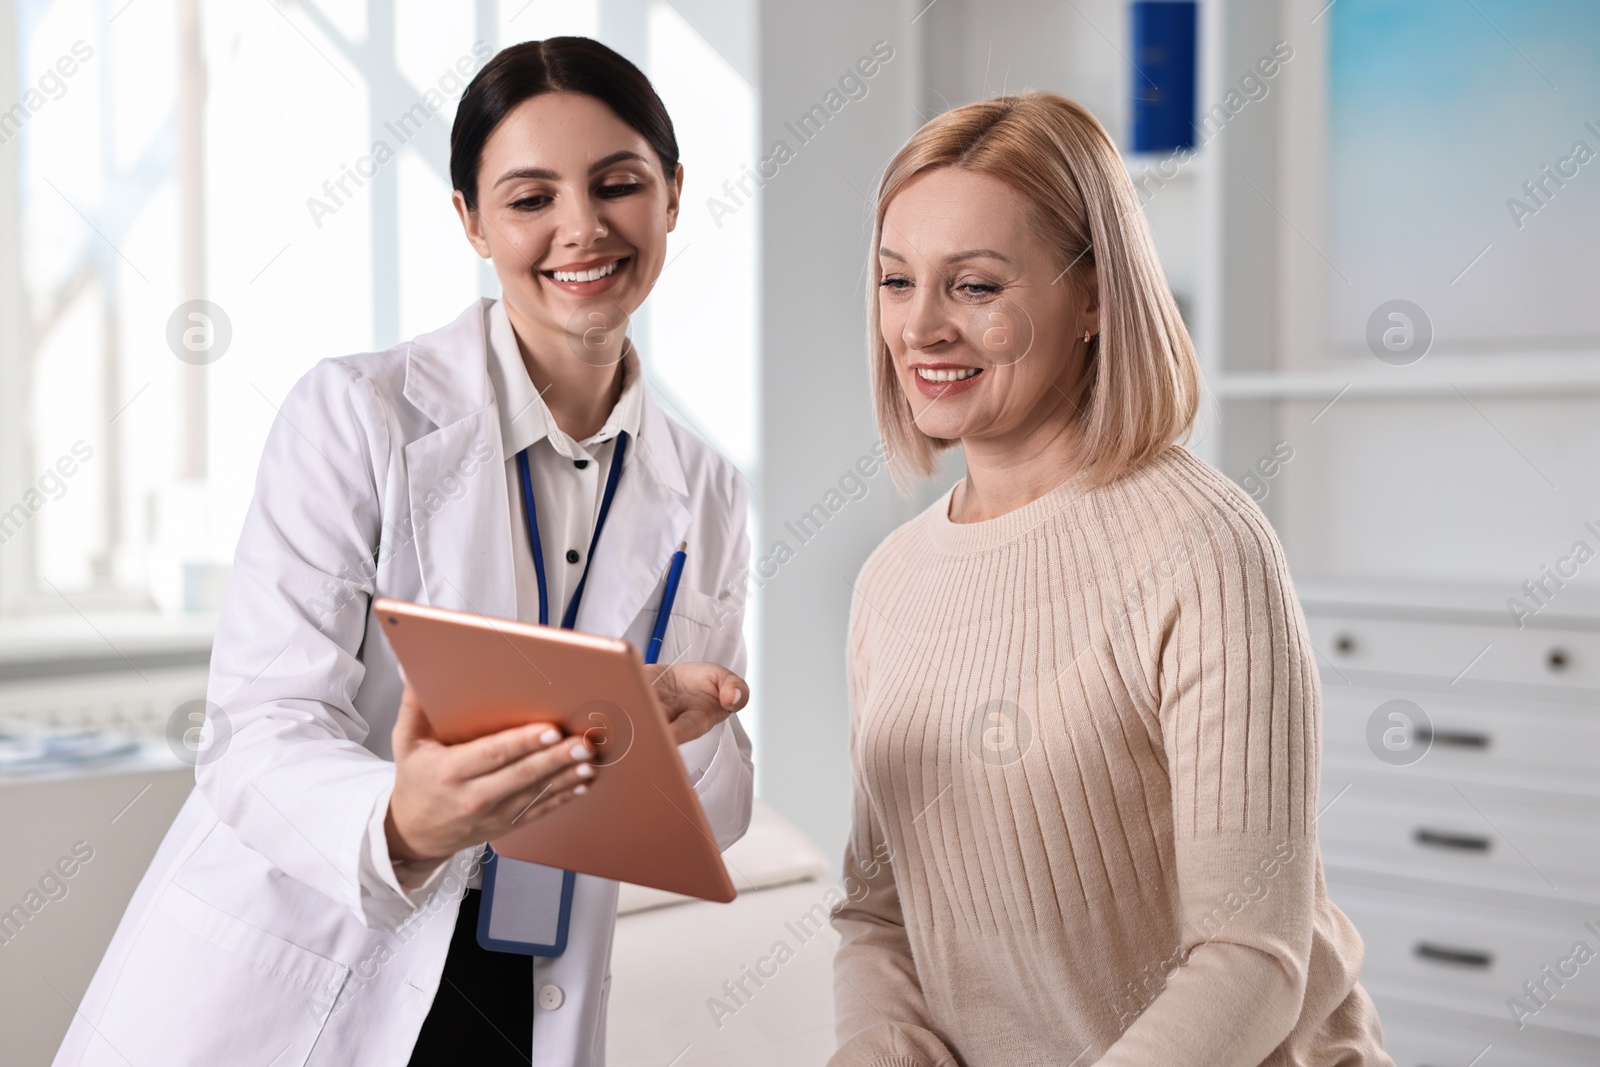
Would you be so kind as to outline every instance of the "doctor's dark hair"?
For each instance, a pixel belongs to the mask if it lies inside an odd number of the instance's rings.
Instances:
[[[459,104],[451,134],[450,174],[454,189],[461,192],[469,209],[477,210],[477,186],[482,153],[489,136],[509,112],[528,99],[551,92],[573,92],[588,95],[607,105],[620,119],[643,136],[658,157],[669,181],[678,166],[678,147],[670,117],[647,77],[629,60],[606,45],[586,37],[555,37],[508,46],[493,57],[471,81]]]

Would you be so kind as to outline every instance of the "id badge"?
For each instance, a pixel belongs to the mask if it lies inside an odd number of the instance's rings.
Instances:
[[[490,951],[550,957],[561,956],[566,948],[576,874],[563,869],[500,857],[486,844],[482,876],[482,900],[476,937],[480,947]]]

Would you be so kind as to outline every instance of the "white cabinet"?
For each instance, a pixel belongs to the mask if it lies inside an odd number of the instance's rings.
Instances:
[[[1574,1065],[1600,1063],[1600,609],[1577,593],[1520,629],[1503,606],[1507,591],[1437,587],[1375,588],[1309,584],[1300,591],[1318,661],[1324,695],[1322,793],[1318,829],[1330,896],[1358,927],[1367,946],[1362,981],[1380,1008],[1388,1046],[1399,1067],[1493,1067],[1497,1064]]]
[[[194,784],[194,768],[173,757],[164,740],[157,739],[138,756],[74,771],[0,776],[0,909],[7,910],[0,926],[0,1003],[5,1005],[5,1026],[0,1041],[0,1062],[9,1067],[42,1067],[50,1063],[137,885]]]

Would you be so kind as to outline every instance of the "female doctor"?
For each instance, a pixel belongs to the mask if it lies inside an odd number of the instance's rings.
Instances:
[[[601,1064],[617,883],[577,875],[560,955],[489,951],[477,945],[482,842],[578,798],[596,772],[584,742],[535,725],[448,747],[433,739],[369,607],[378,594],[650,643],[672,556],[683,545],[687,559],[666,627],[658,692],[720,847],[745,832],[753,795],[749,741],[729,713],[744,705],[742,623],[746,495],[736,469],[656,408],[622,325],[653,288],[677,214],[682,178],[671,121],[644,75],[618,54],[587,38],[557,38],[502,50],[475,78],[461,101],[450,141],[454,202],[472,248],[493,262],[504,296],[474,304],[450,325],[384,352],[322,361],[292,389],[268,438],[215,640],[197,784],[139,886],[59,1052],[56,1064],[206,1065]],[[555,896],[535,876],[496,890],[493,907],[532,928],[554,928]]]

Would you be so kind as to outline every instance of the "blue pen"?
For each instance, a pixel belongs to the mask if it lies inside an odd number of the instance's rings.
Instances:
[[[674,603],[686,558],[686,542],[681,542],[670,563],[661,602],[644,661],[647,664],[654,664],[658,661],[672,607]]]

